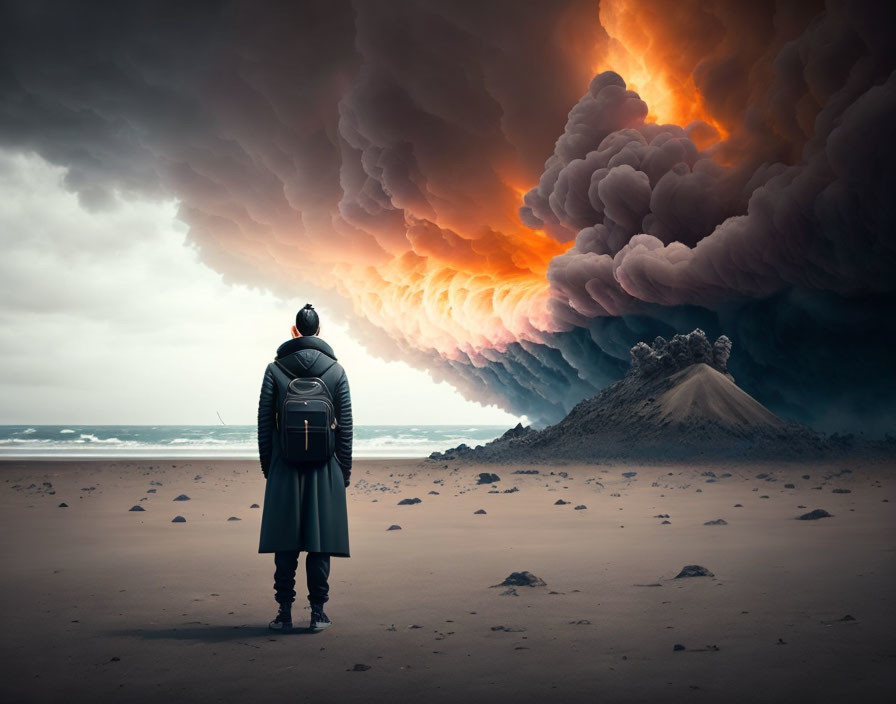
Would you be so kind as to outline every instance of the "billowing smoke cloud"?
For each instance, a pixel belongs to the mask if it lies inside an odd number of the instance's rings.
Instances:
[[[780,414],[828,427],[848,425],[888,429],[896,418],[894,288],[896,63],[886,3],[682,3],[604,1],[447,3],[411,0],[389,3],[364,2],[152,4],[4,4],[0,13],[0,146],[32,150],[69,169],[68,184],[90,208],[103,208],[111,189],[176,197],[207,262],[235,280],[326,298],[373,352],[427,369],[471,397],[548,423],[625,373],[633,344],[698,328],[734,342],[728,368],[742,387]]]

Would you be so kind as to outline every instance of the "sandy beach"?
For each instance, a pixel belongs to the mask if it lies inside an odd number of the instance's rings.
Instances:
[[[256,461],[148,460],[0,461],[0,540],[2,544],[2,701],[229,702],[277,696],[327,702],[459,702],[664,702],[697,701],[756,702],[884,701],[896,683],[896,497],[893,462],[842,462],[828,464],[468,466],[422,460],[356,460],[348,493],[352,558],[332,558],[328,614],[335,625],[320,634],[308,634],[303,555],[300,559],[293,634],[274,634],[266,626],[275,613],[272,554],[257,554],[263,479]],[[545,586],[492,587],[523,570],[545,581]],[[702,565],[715,576],[675,578],[685,565]],[[819,520],[794,520],[814,508],[833,514]],[[477,485],[479,472],[496,473],[500,480]],[[397,505],[404,498],[420,498],[419,504]]]

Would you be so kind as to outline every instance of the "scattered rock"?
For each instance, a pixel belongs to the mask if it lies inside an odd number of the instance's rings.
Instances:
[[[572,621],[568,622],[573,625],[591,625],[591,624],[590,620],[584,619],[579,619],[581,620]]]
[[[842,622],[855,621],[856,619],[852,615],[848,614],[838,620]]]
[[[525,470],[519,469],[521,470],[515,470],[512,474],[538,474],[541,472],[540,471],[536,469],[530,470]]]
[[[682,651],[686,649],[684,645],[682,644],[674,644],[673,647],[673,651]]]
[[[128,510],[131,511],[139,511],[141,512],[146,510],[143,507],[138,505],[134,505]]]
[[[846,489],[836,488],[832,490],[832,493],[839,494],[846,494],[851,493],[851,489]]]
[[[520,572],[513,572],[502,582],[496,585],[491,585],[495,587],[500,586],[527,586],[531,587],[540,586],[546,586],[546,582],[528,571],[522,571]]]
[[[666,524],[671,524],[671,521],[667,520],[663,520],[661,523],[661,525]]]
[[[714,574],[704,567],[699,565],[685,565],[677,576],[675,578],[699,577],[703,576],[714,577]]]
[[[574,507],[574,510],[580,510],[587,509],[587,506],[583,504],[581,504]]]
[[[735,507],[743,507],[743,505],[739,503],[738,503],[733,506]]]
[[[704,521],[704,525],[727,525],[727,521],[724,521],[726,520],[719,518],[721,519],[716,519],[705,522]]]
[[[479,509],[474,512],[474,515],[479,514],[479,515],[483,515],[487,513],[484,509]]]
[[[57,506],[61,508],[64,507],[68,507],[68,504],[64,502],[61,503]]]
[[[628,471],[630,472],[623,472],[622,475],[624,477],[629,478],[633,477],[637,475],[637,472],[633,471]]]
[[[433,495],[438,495],[441,493],[439,492],[434,490],[430,490],[428,493],[428,494]]]
[[[178,515],[178,516],[174,517],[171,522],[174,523],[185,523],[186,519],[182,516]]]
[[[175,501],[186,501],[191,500],[190,497],[185,494],[181,494],[173,499]]]
[[[668,514],[658,514],[653,517],[664,518],[670,518],[670,515]]]
[[[571,503],[562,499],[558,499],[554,504],[555,505],[563,505]]]
[[[786,483],[784,486],[784,488],[789,489],[794,489],[795,487],[795,485],[791,483]]]
[[[500,477],[496,474],[485,472],[479,474],[477,482],[478,485],[487,484],[491,484],[500,481]]]
[[[399,501],[397,505],[410,505],[414,504],[421,503],[421,499],[414,497],[416,498],[406,498]]]
[[[232,516],[228,518],[227,521],[241,521],[242,519],[238,517],[234,516]]]
[[[519,487],[515,486],[514,487],[504,490],[503,493],[514,493],[519,491]]]
[[[360,663],[356,663],[349,671],[365,671],[371,669],[372,666],[365,664]]]
[[[153,494],[157,493],[157,490],[153,488],[154,489],[150,489],[145,493],[149,494]]]
[[[798,517],[799,520],[815,520],[827,517],[834,517],[824,509],[816,509],[809,512]]]
[[[523,627],[507,626],[499,625],[497,626],[493,626],[489,629],[492,631],[517,632],[524,632],[527,630]]]
[[[250,509],[253,509],[260,508],[259,504],[255,503],[254,502],[251,506],[250,504]]]
[[[392,524],[385,530],[389,531],[396,530],[402,530],[401,526],[400,526],[396,524]]]

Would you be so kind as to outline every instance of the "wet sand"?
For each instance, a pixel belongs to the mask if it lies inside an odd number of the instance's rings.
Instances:
[[[230,702],[275,696],[324,702],[477,702],[884,701],[896,683],[896,497],[893,462],[671,466],[462,466],[415,460],[356,460],[348,493],[352,558],[331,558],[329,616],[335,625],[320,634],[305,633],[308,617],[303,554],[299,564],[294,634],[274,634],[265,627],[274,614],[272,554],[257,554],[259,528],[264,482],[256,461],[121,460],[117,461],[0,461],[0,604],[4,628],[0,701]],[[546,582],[546,586],[490,587],[525,569]],[[685,565],[702,565],[715,577],[674,578]],[[806,522],[794,518],[819,507],[834,516]],[[494,472],[501,481],[477,486],[478,472]],[[397,506],[400,499],[416,497],[421,503]],[[537,468],[539,475],[511,474]],[[718,518],[727,525],[703,525]]]

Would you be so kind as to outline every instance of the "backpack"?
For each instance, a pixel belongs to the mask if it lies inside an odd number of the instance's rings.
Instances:
[[[281,402],[275,412],[275,427],[278,433],[282,458],[289,464],[302,469],[326,462],[335,452],[336,442],[335,431],[337,424],[334,405],[330,391],[322,379],[316,376],[296,377],[277,360],[271,365],[275,375],[280,377],[278,387],[286,389],[286,394],[280,393]]]

